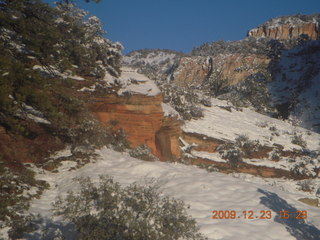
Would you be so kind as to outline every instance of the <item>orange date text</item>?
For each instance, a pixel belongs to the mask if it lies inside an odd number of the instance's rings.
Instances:
[[[303,210],[304,211],[299,211],[297,210],[293,212],[292,212],[285,210],[276,212],[276,213],[270,210],[253,211],[253,210],[238,211],[234,210],[213,210],[211,218],[214,219],[272,219],[277,216],[278,218],[285,219],[307,219],[307,211]]]

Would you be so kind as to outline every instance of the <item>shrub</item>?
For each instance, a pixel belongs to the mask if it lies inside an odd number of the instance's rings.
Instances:
[[[78,179],[81,189],[79,193],[69,193],[64,199],[60,197],[53,205],[55,214],[61,215],[66,219],[74,223],[79,233],[80,239],[100,239],[146,240],[150,239],[155,240],[194,239],[205,239],[198,231],[195,220],[190,217],[186,211],[186,207],[183,201],[167,197],[162,197],[156,185],[144,186],[133,184],[125,188],[121,188],[119,183],[115,182],[112,178],[105,176],[101,176],[98,187],[94,185],[89,178],[82,178]]]
[[[193,118],[196,119],[203,117],[203,111],[200,105],[210,105],[211,103],[208,98],[200,95],[197,90],[192,87],[183,87],[177,86],[173,83],[163,83],[157,82],[160,89],[164,96],[164,102],[172,106],[180,115],[184,120],[189,120]]]
[[[260,142],[257,140],[253,140],[253,141],[249,139],[246,135],[239,135],[235,140],[235,144],[240,148],[241,148],[245,156],[250,157],[251,157],[254,152],[258,152],[260,150],[261,146]]]
[[[234,143],[230,142],[228,142],[219,146],[217,150],[222,157],[223,159],[227,159],[232,167],[235,168],[239,167],[240,163],[243,162],[243,157],[249,157],[249,158],[253,156],[253,153],[258,152],[261,148],[262,147],[258,140],[254,140],[254,141],[250,140],[246,135],[240,135],[236,138]]]
[[[136,158],[141,159],[147,161],[154,161],[158,160],[151,152],[150,148],[145,144],[143,144],[138,147],[134,149],[129,152],[130,156]]]
[[[232,168],[238,168],[240,164],[242,161],[243,153],[239,147],[235,144],[231,143],[225,143],[227,144],[220,145],[217,150],[222,157],[223,159],[227,159],[230,164]]]
[[[269,154],[269,158],[273,161],[279,161],[281,157],[281,152],[278,148],[274,148]]]
[[[10,227],[9,235],[11,239],[16,239],[21,237],[22,233],[34,229],[30,222],[31,216],[25,213],[29,206],[29,201],[31,198],[39,196],[44,189],[48,187],[43,181],[37,180],[34,177],[34,172],[30,170],[26,169],[21,169],[20,172],[15,172],[7,167],[1,162],[0,163],[0,229],[6,227]]]
[[[290,171],[292,176],[297,177],[303,177],[307,176],[310,177],[314,177],[318,174],[316,172],[318,171],[316,167],[317,163],[312,159],[309,157],[303,157],[301,158],[296,160],[295,164],[291,167]]]
[[[67,135],[72,146],[71,150],[73,155],[81,154],[86,153],[90,154],[94,152],[94,149],[99,148],[103,146],[110,145],[114,150],[122,152],[129,147],[129,143],[123,130],[121,129],[114,129],[114,125],[115,121],[111,123],[108,127],[102,127],[101,123],[89,116],[84,119],[74,128],[64,129],[64,134]]]
[[[314,188],[312,180],[308,179],[307,180],[303,180],[298,182],[297,184],[300,188],[303,191],[307,192],[311,192]]]
[[[292,138],[292,139],[291,143],[301,146],[303,148],[305,148],[307,145],[306,141],[303,139],[302,135],[298,135],[297,136],[296,132]]]
[[[260,121],[262,122],[258,122],[257,121],[256,126],[263,128],[266,128],[268,126],[268,122],[266,121]]]

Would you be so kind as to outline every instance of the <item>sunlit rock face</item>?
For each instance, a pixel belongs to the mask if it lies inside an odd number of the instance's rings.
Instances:
[[[197,85],[201,85],[204,81],[215,75],[221,79],[225,80],[224,86],[233,85],[244,80],[249,76],[259,71],[263,67],[267,66],[270,61],[270,59],[266,56],[254,54],[243,54],[238,53],[234,54],[220,54],[216,56],[208,57],[197,56],[191,57],[182,57],[180,61],[179,66],[174,73],[174,82],[179,86]]]
[[[163,107],[162,106],[163,98],[161,93],[154,96],[150,96],[141,94],[127,94],[119,96],[118,94],[108,94],[105,96],[95,98],[90,107],[95,116],[106,126],[110,126],[110,122],[116,122],[115,127],[123,129],[130,143],[130,147],[135,148],[142,144],[146,144],[151,150],[153,154],[163,161],[170,161],[178,159],[180,156],[179,137],[181,132],[180,127],[180,121],[175,117],[165,116]]]
[[[257,38],[263,38],[261,37],[269,38],[277,40],[293,40],[298,38],[302,35],[306,35],[312,40],[319,39],[319,20],[317,16],[313,18],[304,19],[298,16],[292,16],[288,17],[275,18],[271,20],[256,28],[249,31],[247,35]]]

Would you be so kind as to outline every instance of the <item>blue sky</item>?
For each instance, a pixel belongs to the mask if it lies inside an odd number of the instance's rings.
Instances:
[[[125,47],[124,53],[139,49],[150,48],[154,48],[169,49],[186,52],[190,52],[192,48],[207,42],[223,40],[239,40],[244,38],[248,30],[261,24],[271,18],[287,15],[320,13],[320,0],[101,0],[99,4],[91,3],[85,3],[84,0],[76,0],[78,6],[97,16],[102,20],[104,27],[107,32],[107,37],[113,41],[120,41]],[[46,0],[45,2],[54,2],[54,0]]]

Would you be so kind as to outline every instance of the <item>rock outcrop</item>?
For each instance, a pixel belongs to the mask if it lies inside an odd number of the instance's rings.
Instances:
[[[190,84],[198,85],[202,83],[203,81],[209,77],[212,71],[212,59],[209,57],[205,57],[198,56],[194,57],[183,57],[180,59],[179,66],[174,73],[173,76],[175,83],[179,86],[186,86]]]
[[[106,126],[110,126],[111,121],[116,128],[123,129],[132,148],[138,147],[140,145],[145,144],[149,147],[153,154],[163,161],[172,161],[178,159],[180,155],[179,138],[181,134],[180,123],[179,117],[166,116],[165,111],[162,106],[163,98],[161,93],[157,91],[155,84],[144,76],[129,69],[127,69],[123,72],[121,81],[127,81],[125,85],[128,92],[123,92],[124,89],[112,94],[106,94],[105,96],[95,97],[89,108],[99,120]],[[153,92],[148,89],[153,87]],[[144,87],[146,91],[144,95],[143,91]],[[144,77],[144,81],[140,80]]]
[[[308,35],[310,39],[314,40],[319,39],[319,23],[316,19],[312,19],[312,21],[304,21],[297,17],[288,17],[286,18],[279,18],[273,19],[258,27],[249,31],[248,34],[249,36],[257,38],[269,38],[277,40],[293,40],[298,38],[302,35]]]
[[[220,79],[225,82],[224,85],[233,85],[246,79],[250,75],[258,72],[262,67],[265,68],[271,60],[267,56],[252,54],[221,54],[211,57],[203,57],[199,56],[191,57],[182,57],[179,66],[174,74],[174,81],[178,86],[197,85],[201,84],[204,81],[212,76]]]

